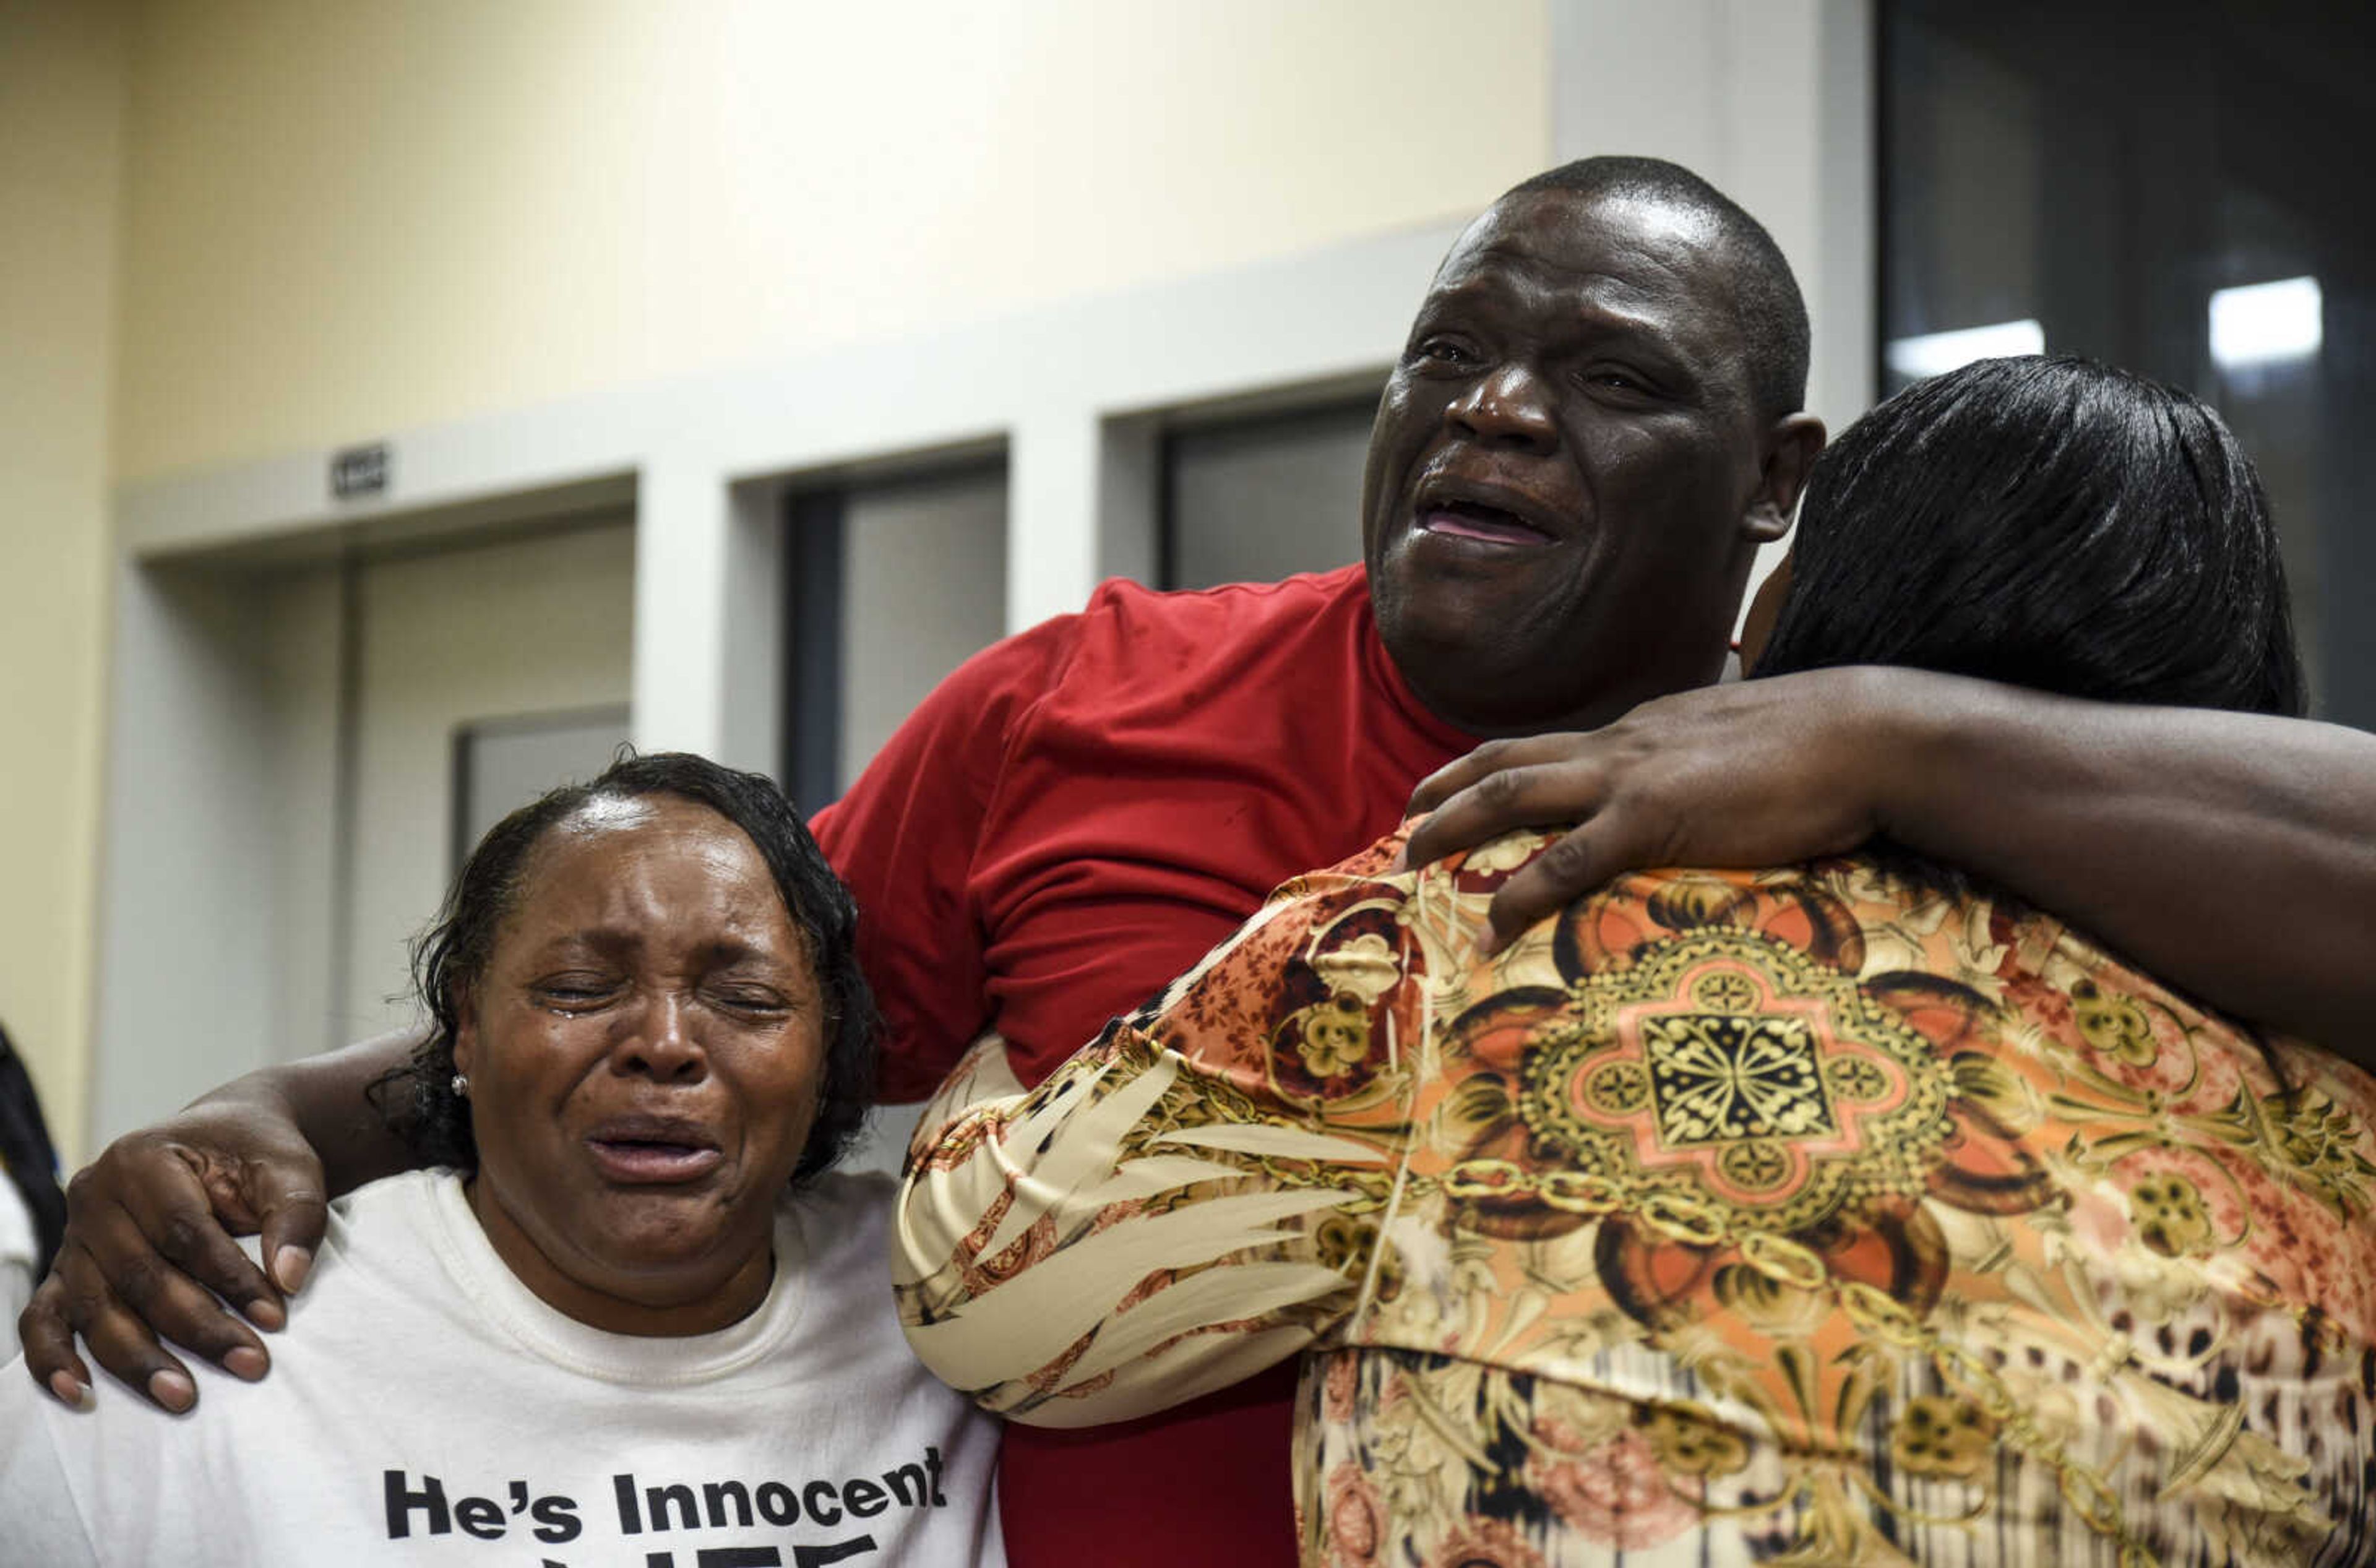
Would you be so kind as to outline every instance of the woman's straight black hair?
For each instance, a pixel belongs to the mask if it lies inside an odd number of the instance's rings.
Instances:
[[[1856,422],[1823,455],[1811,473],[1792,552],[1790,588],[1754,674],[1864,663],[1932,669],[2096,700],[2301,715],[2306,695],[2277,538],[2256,471],[2216,413],[2188,393],[2076,357],[2025,357],[1982,361],[1917,384]]]

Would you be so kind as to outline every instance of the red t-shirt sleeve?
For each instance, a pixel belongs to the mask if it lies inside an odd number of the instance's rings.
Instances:
[[[926,696],[839,801],[817,814],[810,826],[827,859],[852,891],[860,906],[859,954],[885,1022],[878,1090],[881,1100],[892,1103],[926,1099],[973,1040],[991,1026],[982,927],[972,885],[980,837],[995,800],[1016,731],[1048,691],[1071,647],[1075,618],[1067,615],[1002,641],[968,660]]]

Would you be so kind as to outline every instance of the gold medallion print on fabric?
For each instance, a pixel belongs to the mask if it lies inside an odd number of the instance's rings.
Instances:
[[[1525,1057],[1518,1111],[1534,1141],[1572,1167],[1611,1184],[1618,1201],[1677,1239],[1707,1244],[1802,1230],[1833,1216],[1920,1194],[1953,1124],[1946,1113],[1954,1085],[1931,1043],[1861,993],[1852,980],[1756,932],[1720,927],[1644,945],[1630,967],[1581,977],[1566,1027],[1546,1031]]]
[[[1307,940],[1284,962],[1271,1007],[1276,1017],[1267,1034],[1270,1087],[1291,1105],[1349,1107],[1380,1103],[1399,1092],[1391,1074],[1392,1039],[1409,1022],[1395,1017],[1395,995],[1413,960],[1410,939],[1385,901],[1367,897],[1314,922]]]

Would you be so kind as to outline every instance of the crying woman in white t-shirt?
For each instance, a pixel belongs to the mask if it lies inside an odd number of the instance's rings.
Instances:
[[[311,1561],[404,1563],[994,1563],[1001,1560],[990,1503],[994,1427],[910,1359],[891,1311],[884,1235],[888,1180],[826,1174],[862,1120],[873,1088],[873,1004],[853,955],[855,909],[774,783],[688,755],[622,761],[591,784],[554,792],[497,826],[470,857],[415,964],[434,1031],[409,1068],[376,1086],[383,1111],[436,1167],[368,1185],[338,1202],[307,1290],[292,1300],[270,1380],[251,1384],[200,1366],[200,1408],[178,1420],[104,1384],[76,1412],[42,1397],[20,1373],[0,1381],[0,1564],[235,1563]]]

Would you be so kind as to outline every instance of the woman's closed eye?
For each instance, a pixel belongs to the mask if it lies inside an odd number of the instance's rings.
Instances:
[[[788,1016],[796,1010],[793,1001],[787,993],[766,983],[746,980],[722,980],[711,981],[704,987],[704,995],[710,1004],[731,1015],[770,1020]]]
[[[530,995],[538,1004],[564,1013],[578,1013],[595,1010],[615,999],[624,984],[619,977],[593,972],[574,972],[541,978],[529,986]]]

